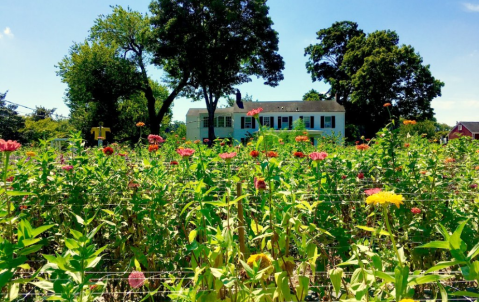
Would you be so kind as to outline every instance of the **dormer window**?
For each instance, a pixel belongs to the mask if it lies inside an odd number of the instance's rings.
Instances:
[[[462,125],[458,125],[458,130],[461,131],[462,131]]]

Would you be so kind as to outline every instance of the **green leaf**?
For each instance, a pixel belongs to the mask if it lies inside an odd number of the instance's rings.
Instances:
[[[456,292],[451,293],[448,295],[455,296],[464,296],[476,298],[479,298],[479,293],[464,291],[458,291]]]
[[[0,274],[0,289],[8,283],[12,278],[14,274],[11,271],[7,270],[1,273]]]
[[[437,285],[440,291],[441,296],[442,300],[442,302],[447,302],[448,300],[448,295],[446,290],[443,285],[439,282],[437,282]]]
[[[377,229],[371,227],[363,226],[354,226],[357,228],[374,233],[378,234]],[[379,233],[380,235],[389,236],[390,236],[390,233],[384,230],[380,230]]]
[[[395,283],[395,278],[393,276],[381,271],[375,271],[374,274],[374,276],[382,279],[387,282]]]
[[[414,279],[409,282],[408,285],[412,286],[415,285],[419,285],[423,284],[434,283],[440,280],[445,280],[450,278],[453,276],[445,275],[428,275],[426,276],[422,276]]]
[[[37,194],[29,192],[15,191],[7,191],[6,195],[7,194],[9,196],[26,196],[35,195]]]
[[[31,284],[32,284],[39,288],[52,292],[54,292],[53,285],[53,283],[48,281],[42,280],[44,281],[35,282],[31,282]]]
[[[181,216],[193,203],[197,200],[194,200],[192,201],[185,205],[185,206],[181,212],[180,215]]]
[[[106,209],[102,209],[102,211],[112,216],[115,216],[115,213],[113,211]]]
[[[469,261],[475,258],[479,253],[479,243],[477,243],[471,250],[467,255],[467,260],[469,260]]]
[[[49,229],[53,227],[55,225],[44,225],[46,226],[41,226],[32,230],[32,236],[35,237]]]
[[[434,267],[432,267],[426,271],[426,274],[429,273],[437,271],[448,267],[461,264],[465,264],[465,262],[463,261],[443,261],[445,262],[441,262],[437,263]]]
[[[461,247],[461,241],[462,241],[460,237],[465,226],[468,221],[469,220],[466,220],[459,224],[459,225],[452,235],[449,240],[450,245],[452,248],[453,249],[458,249],[458,251]]]
[[[13,301],[18,297],[19,289],[19,284],[15,283],[13,285],[12,283],[10,290],[9,301]]]
[[[195,230],[193,230],[189,233],[188,238],[190,243],[192,243],[195,239],[197,235],[197,231]]]
[[[394,270],[395,276],[396,299],[396,301],[400,301],[401,299],[404,295],[407,287],[407,283],[409,275],[409,267],[405,266],[401,268],[398,264]]]
[[[38,251],[42,248],[42,245],[40,244],[38,245],[36,245],[30,246],[26,248],[20,250],[17,254],[20,255],[28,255],[34,253]]]
[[[308,277],[303,276],[299,276],[298,278],[299,284],[296,290],[297,297],[299,298],[299,301],[304,301],[308,293],[309,287],[309,283],[310,281]]]
[[[341,286],[341,282],[343,273],[343,269],[339,268],[336,268],[329,271],[330,278],[332,283],[337,297],[339,294]]]
[[[259,145],[263,142],[264,138],[264,137],[262,134],[260,137],[259,135],[256,145],[256,150],[259,150]]]
[[[433,241],[426,244],[422,245],[416,248],[434,248],[445,249],[450,250],[450,247],[449,242],[443,241]]]

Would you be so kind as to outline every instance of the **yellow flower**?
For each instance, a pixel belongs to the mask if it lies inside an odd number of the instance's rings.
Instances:
[[[36,153],[31,151],[27,151],[29,152],[26,152],[26,155],[29,157],[35,157],[36,155]]]
[[[366,203],[368,204],[377,205],[377,204],[381,205],[390,203],[391,204],[395,204],[398,209],[402,203],[403,204],[404,199],[402,195],[398,195],[393,192],[382,191],[380,192],[372,195],[368,197],[367,196]]]
[[[261,253],[259,254],[254,254],[249,257],[247,261],[247,263],[252,269],[254,264],[254,263],[258,263],[261,270],[265,269],[269,267],[271,268],[266,271],[264,277],[268,277],[273,271],[273,267],[271,267],[272,263],[271,260],[268,255]]]
[[[418,302],[412,299],[403,299],[398,302]]]

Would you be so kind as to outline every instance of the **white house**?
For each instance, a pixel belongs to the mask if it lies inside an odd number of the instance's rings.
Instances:
[[[263,125],[278,130],[291,130],[294,122],[299,119],[302,119],[310,137],[315,137],[333,134],[339,134],[344,137],[345,133],[345,108],[334,101],[279,101],[275,102],[244,102],[242,110],[236,103],[233,107],[217,109],[215,113],[215,133],[217,137],[224,138],[232,138],[243,143],[247,136],[259,130],[259,126],[253,118],[246,115],[248,111],[261,107],[263,110],[260,115],[259,123]],[[190,108],[186,115],[187,137],[188,140],[203,140],[208,138],[208,114],[207,109]]]

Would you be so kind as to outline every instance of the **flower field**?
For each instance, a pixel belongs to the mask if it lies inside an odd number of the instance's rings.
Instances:
[[[3,301],[249,301],[359,301],[458,300],[471,301],[478,298],[479,262],[479,142],[462,138],[450,141],[445,147],[418,136],[400,137],[394,126],[390,125],[377,134],[376,138],[359,141],[355,146],[346,146],[326,137],[311,145],[306,133],[295,133],[286,138],[263,130],[245,146],[222,140],[209,147],[200,141],[190,142],[171,135],[165,138],[153,135],[134,148],[113,144],[104,148],[83,148],[81,136],[73,135],[67,150],[52,149],[47,141],[37,148],[21,147],[12,142],[0,140],[2,160],[0,198],[0,287]]]

